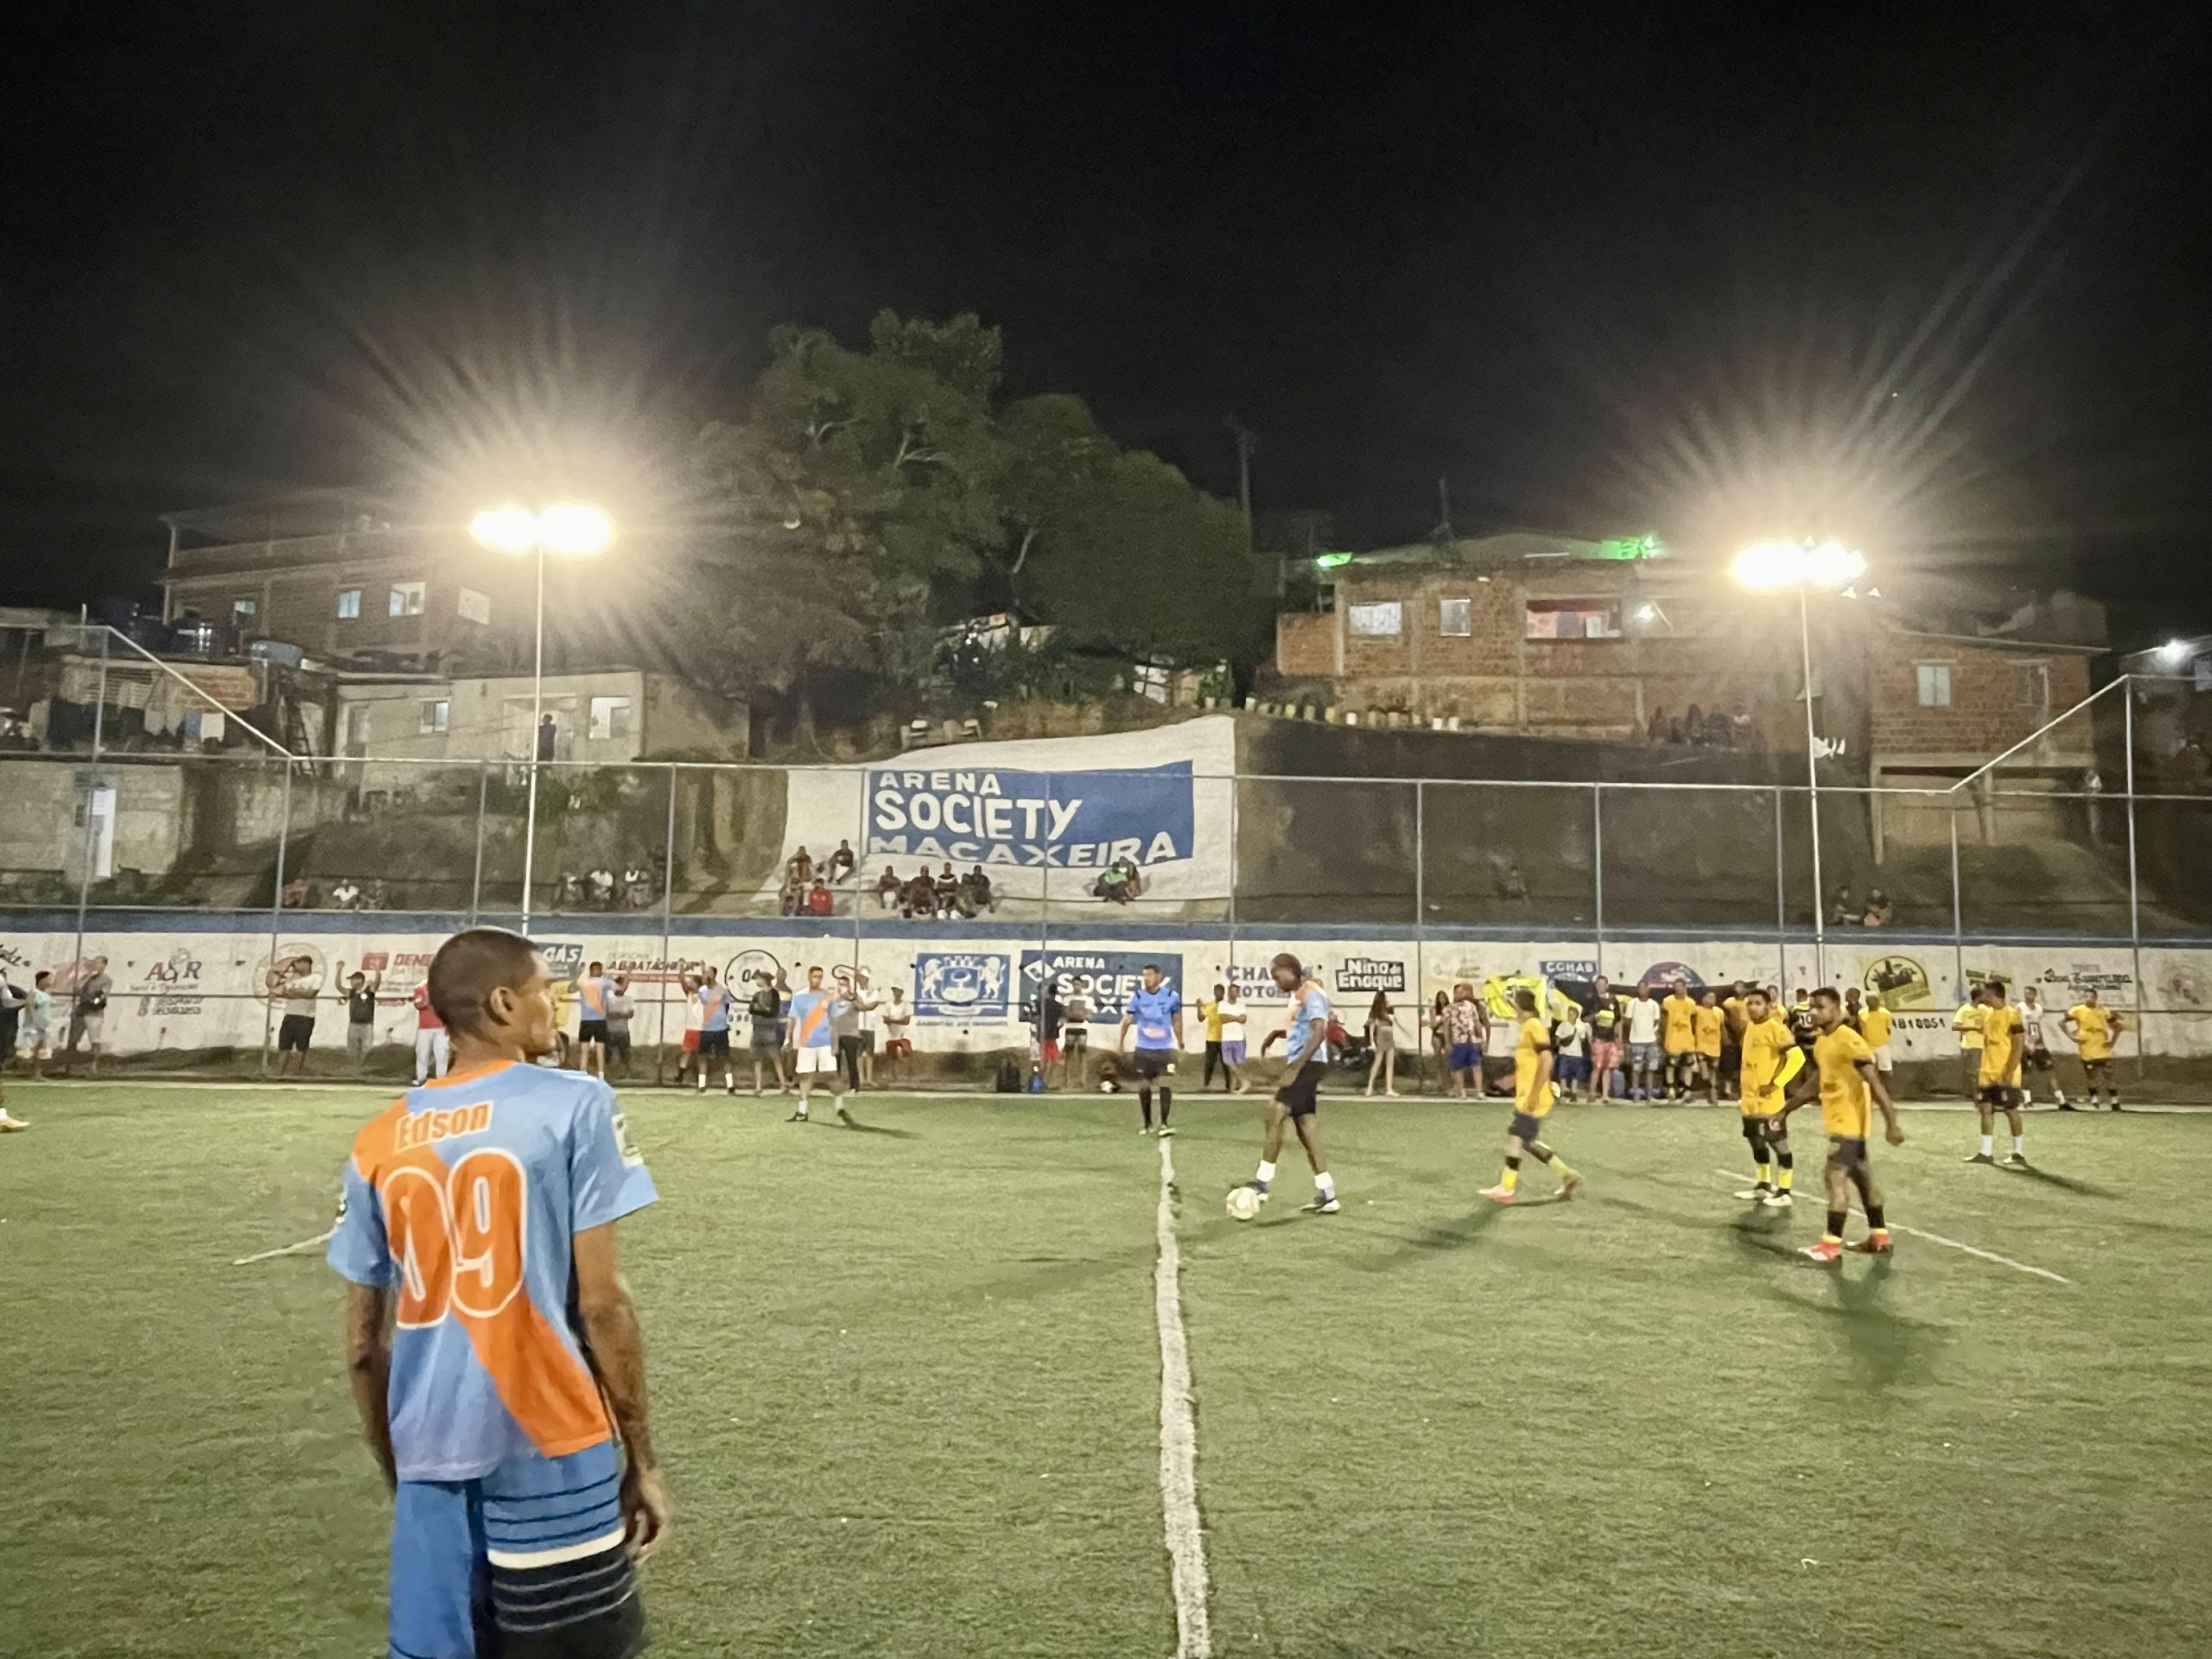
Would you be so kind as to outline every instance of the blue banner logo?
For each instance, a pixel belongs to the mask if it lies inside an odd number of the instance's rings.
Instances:
[[[1055,772],[1000,769],[930,771],[906,769],[870,771],[866,779],[866,854],[951,861],[955,863],[1096,870],[1124,860],[1141,867],[1192,858],[1195,849],[1192,763],[1181,761],[1150,768]]]
[[[1010,957],[1003,953],[953,952],[918,953],[914,963],[913,1006],[917,1018],[983,1024],[1005,1023],[1009,1012],[1011,971]]]
[[[1130,994],[1141,987],[1142,969],[1147,964],[1158,967],[1166,983],[1191,996],[1181,982],[1183,963],[1179,954],[1069,950],[1023,952],[1020,970],[1023,1019],[1033,1020],[1039,991],[1049,975],[1057,984],[1059,997],[1064,1005],[1079,977],[1087,981],[1094,1021],[1118,1021]]]

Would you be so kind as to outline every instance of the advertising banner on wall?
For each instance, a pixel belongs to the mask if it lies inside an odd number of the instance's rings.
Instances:
[[[1020,899],[1085,894],[1109,866],[1126,862],[1138,868],[1148,900],[1218,898],[1228,892],[1235,724],[1226,716],[1208,716],[1144,732],[1072,738],[962,744],[924,750],[897,765],[836,771],[796,768],[787,773],[784,859],[804,846],[817,855],[847,839],[859,849],[865,878],[888,865],[906,877],[918,863],[933,871],[950,862],[959,874],[981,865],[1001,895]]]

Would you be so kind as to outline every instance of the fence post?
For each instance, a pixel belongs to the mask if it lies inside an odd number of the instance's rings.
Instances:
[[[1414,849],[1414,930],[1417,944],[1422,936],[1426,916],[1425,889],[1426,843],[1425,839],[1425,785],[1422,780],[1415,779]]]
[[[94,803],[99,787],[99,766],[103,739],[109,634],[104,626],[101,634],[101,658],[97,685],[91,761],[83,796],[85,822],[79,899],[71,972],[71,1007],[65,1071],[73,1074],[78,1018],[75,1010],[75,988],[81,979],[87,913],[96,842]]]
[[[2123,687],[2126,806],[2132,971],[2135,990],[2137,1080],[2140,1084],[2147,1069],[2145,1019],[2148,999],[2142,970],[2137,839],[2133,706],[2133,686]]]
[[[655,1083],[658,1087],[664,1080],[668,976],[672,970],[672,900],[678,767],[671,762],[667,768],[668,791],[664,843],[661,974],[658,977],[656,1025]]]
[[[1955,963],[1954,1000],[1961,1002],[1967,999],[1963,959],[1962,895],[1955,802],[1947,798],[1949,837],[1950,875],[1953,905]]]
[[[472,928],[477,925],[480,912],[488,785],[489,762],[479,760],[480,783],[475,825],[474,863],[469,913],[469,923]]]
[[[1787,959],[1787,930],[1784,842],[1785,829],[1782,788],[1777,785],[1773,789],[1775,864],[1775,885],[1777,925],[1777,994],[1788,994],[1790,984]]]
[[[1593,916],[1596,945],[1596,973],[1602,977],[1605,974],[1604,914],[1602,781],[1592,781]]]
[[[270,969],[275,969],[279,946],[286,875],[293,769],[289,760],[283,762],[283,779],[280,810],[280,823],[275,872],[275,885],[270,921]],[[264,1078],[269,1072],[272,1027],[275,1017],[275,1001],[264,996],[264,1024],[261,1044],[260,1069]]]

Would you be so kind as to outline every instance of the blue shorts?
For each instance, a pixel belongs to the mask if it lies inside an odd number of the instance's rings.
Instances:
[[[487,1653],[558,1655],[563,1659],[627,1659],[645,1645],[644,1616],[632,1565],[623,1542],[619,1454],[611,1442],[558,1459],[511,1459],[477,1479],[455,1482],[402,1481],[396,1489],[391,1561],[390,1648],[392,1659],[473,1659]]]
[[[1660,1066],[1662,1057],[1661,1045],[1656,1042],[1644,1043],[1630,1043],[1630,1066],[1638,1070],[1656,1070]]]
[[[1454,1071],[1471,1070],[1479,1065],[1482,1060],[1482,1051],[1479,1045],[1472,1043],[1455,1043],[1451,1046],[1447,1057],[1447,1068]]]
[[[1563,1084],[1579,1083],[1586,1080],[1590,1075],[1589,1061],[1582,1057],[1560,1055],[1554,1059],[1554,1072],[1556,1079]]]

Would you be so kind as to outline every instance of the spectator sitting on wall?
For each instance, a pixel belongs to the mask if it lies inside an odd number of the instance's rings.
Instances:
[[[342,910],[354,910],[359,907],[361,894],[360,887],[349,877],[344,877],[334,887],[329,895],[331,907]]]
[[[305,878],[299,878],[287,882],[283,888],[280,901],[281,907],[288,909],[300,909],[308,907],[312,902],[311,888]]]
[[[802,843],[786,862],[786,878],[804,885],[813,878],[813,861],[805,847]]]
[[[651,906],[653,895],[653,887],[650,872],[642,866],[632,865],[626,868],[623,874],[623,887],[628,908],[634,910],[644,910]]]
[[[841,882],[850,878],[855,872],[857,861],[849,840],[841,840],[836,850],[830,855],[827,864],[827,879],[833,883]]]
[[[1708,712],[1706,718],[1702,741],[1708,747],[1728,748],[1735,747],[1736,723],[1726,713],[1716,709]]]
[[[779,891],[779,913],[785,917],[801,914],[805,906],[807,890],[804,883],[795,875],[787,874]]]
[[[1894,925],[1894,905],[1881,889],[1872,889],[1869,893],[1866,910],[1860,919],[1862,925],[1868,927],[1883,927]]]
[[[592,902],[595,907],[605,909],[613,907],[615,891],[615,878],[613,872],[602,865],[594,868],[587,877]]]
[[[572,871],[563,871],[559,874],[556,885],[555,906],[558,909],[567,911],[581,910],[584,906],[585,888],[582,878]]]
[[[1847,925],[1859,924],[1862,912],[1853,902],[1850,889],[1847,885],[1837,888],[1830,906],[1829,920],[1830,925]]]
[[[828,916],[833,912],[835,899],[825,881],[817,877],[806,896],[806,908],[809,913],[817,916]]]
[[[360,907],[365,910],[381,911],[389,908],[389,890],[383,878],[372,878],[363,894]]]
[[[1649,741],[1656,743],[1664,741],[1667,729],[1667,717],[1662,708],[1655,708],[1649,718],[1647,724],[1647,737]]]
[[[926,869],[921,869],[904,887],[899,907],[902,917],[908,918],[926,918],[934,915],[936,908],[935,887]]]
[[[949,918],[957,912],[960,890],[960,882],[949,861],[944,862],[934,882],[935,912],[940,918]]]
[[[889,910],[899,903],[905,885],[891,866],[887,865],[874,888],[880,908]]]
[[[968,875],[962,879],[961,892],[963,914],[971,918],[985,911],[995,912],[998,905],[998,898],[982,865],[976,864]]]

